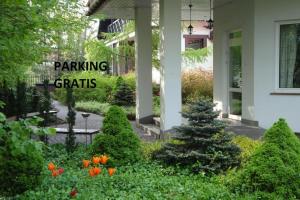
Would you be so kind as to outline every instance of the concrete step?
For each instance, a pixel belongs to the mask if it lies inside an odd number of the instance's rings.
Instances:
[[[159,127],[160,127],[160,117],[153,117],[154,124]]]
[[[160,131],[159,127],[153,124],[139,124],[139,128],[140,128],[146,133],[145,136],[147,135],[150,136],[155,137],[157,139],[161,138],[160,137]]]

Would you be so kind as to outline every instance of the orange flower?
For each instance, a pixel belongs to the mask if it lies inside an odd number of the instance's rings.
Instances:
[[[101,173],[101,168],[97,167],[94,167],[93,170],[94,174],[97,175]]]
[[[92,178],[93,177],[97,174],[94,173],[94,169],[92,168],[90,169],[89,170],[89,174]]]
[[[83,163],[84,168],[87,168],[89,166],[90,162],[89,160],[84,160],[82,161]]]
[[[95,164],[99,164],[99,163],[101,159],[102,158],[98,157],[94,156],[93,159],[93,163]]]
[[[101,158],[101,162],[100,160],[101,164],[106,164],[109,158],[105,155],[102,155]]]
[[[111,176],[116,172],[116,168],[108,168],[108,172],[109,176]]]
[[[56,167],[51,161],[48,165],[48,170],[52,171],[55,170]]]
[[[52,172],[52,176],[55,177],[59,175],[60,174],[59,170],[53,170]]]

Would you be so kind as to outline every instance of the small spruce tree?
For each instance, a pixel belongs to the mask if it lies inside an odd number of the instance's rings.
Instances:
[[[68,108],[67,120],[68,124],[68,130],[69,128],[68,134],[65,141],[66,145],[66,148],[67,152],[71,153],[72,152],[76,149],[76,138],[75,133],[73,129],[74,124],[75,126],[76,115],[75,108],[74,110],[75,104],[75,100],[73,94],[73,89],[71,88],[67,88],[67,96],[66,101]]]
[[[236,145],[232,143],[232,135],[223,131],[225,127],[224,122],[216,119],[219,115],[219,111],[214,111],[215,104],[210,99],[201,99],[195,103],[191,104],[186,112],[182,113],[183,117],[188,118],[188,124],[180,126],[175,128],[178,134],[174,138],[177,142],[168,143],[158,152],[156,153],[155,157],[162,160],[168,164],[178,164],[189,168],[196,173],[202,171],[210,173],[219,173],[231,167],[239,164],[239,158],[240,150]]]
[[[113,97],[112,104],[120,106],[129,106],[134,105],[134,97],[132,89],[129,86],[124,80],[122,77],[118,77],[117,81],[116,86],[114,89],[113,93]]]

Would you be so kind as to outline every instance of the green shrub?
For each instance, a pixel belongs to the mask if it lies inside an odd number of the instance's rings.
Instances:
[[[44,162],[42,154],[42,143],[34,141],[29,138],[33,131],[28,125],[32,125],[29,120],[16,122],[6,122],[4,115],[0,114],[0,146],[1,144],[0,153],[0,196],[13,196],[17,194],[21,194],[27,190],[32,189],[39,185],[42,179],[41,175]]]
[[[161,151],[157,152],[156,158],[163,161],[164,163],[174,165],[179,165],[190,169],[194,172],[205,172],[210,174],[223,172],[232,167],[239,165],[239,159],[240,149],[232,141],[232,135],[224,131],[225,125],[221,120],[216,119],[220,112],[214,111],[215,104],[209,99],[202,99],[190,105],[187,111],[182,113],[182,116],[188,119],[188,124],[175,127],[178,134],[172,138],[181,142],[177,144],[168,143],[163,147]]]
[[[111,97],[111,92],[114,85],[115,85],[116,77],[112,76],[103,75],[103,74],[96,72],[87,71],[87,72],[64,74],[61,79],[71,79],[69,80],[78,79],[76,80],[83,79],[96,79],[96,88],[88,88],[86,87],[74,88],[74,96],[77,102],[78,101],[93,101],[104,102],[108,102]],[[56,89],[54,93],[54,97],[61,102],[65,103],[66,97],[66,92],[64,88],[60,88],[62,89]]]
[[[103,122],[102,134],[97,135],[93,142],[91,149],[93,154],[107,154],[113,158],[116,162],[116,164],[126,164],[137,161],[141,158],[141,151],[140,140],[137,135],[133,131],[131,125],[127,119],[125,114],[121,108],[117,106],[112,106],[109,110]]]
[[[235,190],[237,189],[243,192],[250,193],[257,191],[271,193],[275,193],[285,199],[300,199],[300,141],[288,126],[285,120],[281,119],[273,125],[264,135],[264,142],[255,152],[243,169],[238,173],[236,178],[232,182],[231,187]]]
[[[200,98],[201,97],[207,97],[212,98],[213,94],[213,76],[212,72],[208,71],[205,71],[201,69],[195,69],[193,70],[189,70],[182,73],[182,99],[184,103],[188,102],[192,102]]]
[[[118,77],[116,84],[114,88],[113,95],[112,104],[120,106],[129,106],[134,105],[134,96],[133,91],[129,86],[123,79],[122,77]]]
[[[77,109],[75,110],[81,111],[93,113],[97,114],[106,115],[106,114],[111,106],[109,103],[102,103],[94,101],[79,101],[81,102],[76,102],[75,108]]]
[[[241,150],[242,150],[240,155],[241,157],[241,162],[243,166],[247,161],[248,161],[250,157],[255,151],[262,143],[260,140],[254,140],[245,136],[235,136],[233,139],[233,143],[234,143],[239,146]]]
[[[163,146],[165,142],[164,141],[158,140],[159,141],[149,142],[142,142],[142,151],[144,159],[149,160],[151,160],[153,155],[153,153],[154,153],[160,150]]]
[[[131,125],[126,116],[124,112],[120,107],[116,106],[111,106],[111,107],[108,112],[103,121],[103,124],[102,131],[104,134],[115,135],[116,135],[122,131],[120,130],[127,129],[131,131],[132,131],[132,129]]]

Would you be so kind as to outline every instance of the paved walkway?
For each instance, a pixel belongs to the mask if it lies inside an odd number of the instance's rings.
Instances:
[[[91,113],[88,113],[91,115],[88,117],[87,124],[87,129],[101,129],[103,120],[104,118],[103,116]],[[57,111],[58,109],[57,117],[61,119],[66,120],[68,110],[67,106],[64,105],[57,101],[53,101],[52,105]],[[77,129],[85,129],[85,120],[82,116],[82,112],[83,114],[85,112],[76,111],[76,119],[74,128]],[[137,128],[134,121],[131,121],[132,126],[136,133],[143,139],[148,141],[150,140],[154,140],[154,138],[150,136],[141,130],[141,129]],[[66,135],[64,134],[56,134],[55,136],[51,136],[49,139],[49,143],[64,143]],[[85,135],[76,135],[76,142],[81,143],[85,143],[86,139]],[[60,128],[68,128],[68,124],[66,123],[64,124],[60,124],[55,126],[55,127]],[[88,137],[88,141],[90,144],[89,136],[86,136]],[[92,136],[94,137],[93,138],[97,135],[96,134]]]
[[[231,120],[226,122],[230,123],[227,129],[225,130],[230,131],[238,135],[244,135],[253,139],[258,139],[262,136],[265,131],[264,129],[257,127],[249,126],[245,125],[238,121]],[[104,117],[100,115],[90,113],[90,116],[88,117],[87,126],[88,129],[101,129]],[[57,117],[61,119],[65,120],[68,112],[67,106],[64,105],[57,101],[53,101],[53,107],[58,110]],[[143,140],[150,141],[155,140],[155,137],[151,136],[143,131],[142,129],[136,127],[135,121],[131,121],[132,126],[135,131]],[[74,128],[77,129],[85,129],[85,120],[82,116],[82,112],[76,110],[76,120]],[[49,138],[49,143],[61,143],[65,141],[66,134],[58,134]],[[76,135],[76,141],[80,143],[85,143],[86,139],[86,135]],[[55,127],[59,128],[68,128],[68,124],[60,124]],[[93,139],[95,136],[93,134]],[[90,142],[90,140],[87,141]]]

